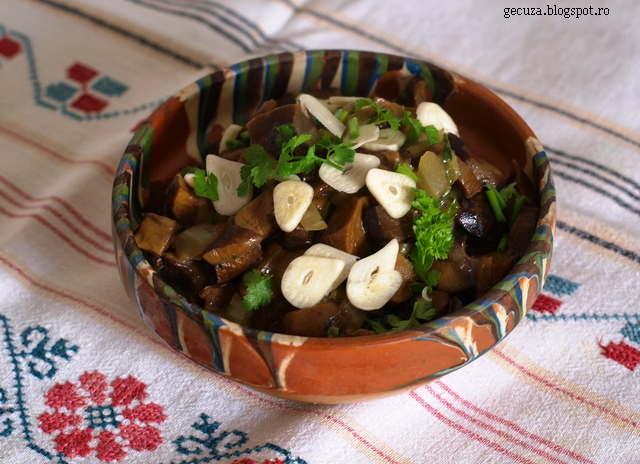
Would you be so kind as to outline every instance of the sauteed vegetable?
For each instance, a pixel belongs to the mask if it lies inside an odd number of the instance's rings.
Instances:
[[[207,156],[205,167],[187,167],[171,179],[152,184],[150,205],[136,233],[135,239],[158,274],[194,305],[244,325],[275,332],[317,337],[356,336],[407,329],[452,312],[482,295],[503,278],[523,254],[534,231],[538,213],[533,186],[515,162],[510,173],[505,173],[485,159],[471,154],[459,136],[455,122],[437,103],[416,100],[416,107],[405,107],[382,98],[360,98],[335,95],[322,99],[304,93],[291,102],[268,100],[244,126],[231,125],[222,129],[217,151]]]

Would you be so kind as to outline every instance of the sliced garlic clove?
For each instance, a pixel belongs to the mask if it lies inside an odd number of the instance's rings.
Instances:
[[[283,274],[281,285],[281,291],[286,300],[294,306],[298,308],[304,308],[313,306],[321,301],[329,292],[333,290],[332,286],[339,277],[344,267],[344,262],[338,259],[327,258],[323,257],[302,255],[291,262]]]
[[[371,151],[398,151],[406,141],[406,137],[402,132],[389,128],[380,130],[378,139],[374,141],[363,144],[362,147]]]
[[[370,192],[378,202],[391,217],[396,219],[404,216],[411,208],[411,204],[415,197],[411,189],[416,187],[416,182],[408,176],[403,174],[379,169],[376,168],[369,171],[366,176],[366,185]]]
[[[290,232],[294,230],[300,222],[300,220],[311,204],[314,195],[314,191],[313,187],[305,182],[293,180],[288,180],[278,184],[275,188],[273,195],[275,219],[281,230],[285,232]]]
[[[350,148],[355,150],[360,147],[369,142],[372,142],[378,140],[380,132],[380,130],[377,126],[370,124],[359,126],[359,136],[354,139],[349,138],[348,132],[344,133],[343,142],[352,143],[356,144]]]
[[[441,107],[437,104],[432,102],[421,102],[416,109],[416,114],[417,118],[423,126],[433,125],[439,130],[444,130],[445,132],[449,132],[459,136],[458,128],[449,114]]]
[[[312,115],[326,128],[337,137],[341,137],[346,127],[332,112],[313,96],[306,94],[301,94],[298,98],[302,106]]]
[[[188,173],[186,173],[183,178],[184,178],[185,182],[189,187],[194,188],[195,186],[195,174],[190,172]]]
[[[207,174],[213,173],[218,178],[218,191],[219,199],[213,202],[214,207],[217,212],[224,216],[230,216],[235,214],[252,200],[252,189],[250,185],[249,191],[245,196],[239,197],[236,190],[242,181],[240,174],[240,169],[245,164],[225,159],[215,155],[208,155],[206,159],[206,170]]]
[[[378,309],[388,302],[403,282],[402,274],[395,270],[395,263],[398,255],[399,245],[397,240],[393,239],[383,248],[377,252],[355,263],[349,273],[346,288],[347,296],[351,304],[359,309],[368,310]]]
[[[227,140],[235,140],[239,134],[242,128],[242,126],[235,124],[231,124],[227,128],[223,134],[220,142],[219,153],[222,153],[230,149],[226,145]]]
[[[368,172],[372,169],[380,165],[380,160],[377,156],[356,153],[352,163],[347,163],[344,167],[344,171],[335,168],[326,163],[321,164],[318,173],[320,178],[330,186],[339,191],[350,194],[355,193],[365,185],[365,180]],[[334,160],[333,156],[328,159]]]
[[[310,247],[304,254],[306,256],[313,256],[337,259],[343,261],[344,267],[340,275],[332,285],[331,291],[338,287],[347,277],[351,269],[359,258],[329,245],[317,243]]]

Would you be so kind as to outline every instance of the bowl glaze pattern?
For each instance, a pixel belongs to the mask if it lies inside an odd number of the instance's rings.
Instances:
[[[555,230],[555,187],[547,156],[529,128],[513,110],[489,90],[465,78],[422,61],[378,53],[351,51],[301,51],[253,59],[203,77],[164,102],[135,133],[119,164],[112,194],[114,247],[121,278],[142,319],[170,346],[212,371],[272,395],[305,402],[336,403],[371,399],[412,389],[466,365],[496,345],[522,320],[540,292],[548,273]],[[339,88],[346,95],[378,95],[393,99],[417,76],[424,77],[435,101],[441,104],[456,120],[463,140],[473,153],[493,153],[505,166],[516,160],[538,188],[540,212],[535,233],[523,257],[506,277],[480,299],[447,316],[407,331],[354,338],[308,338],[260,331],[234,323],[195,308],[156,274],[137,246],[133,236],[149,198],[149,182],[169,177],[190,161],[202,162],[211,149],[210,137],[217,125],[242,124],[264,100],[319,89]]]

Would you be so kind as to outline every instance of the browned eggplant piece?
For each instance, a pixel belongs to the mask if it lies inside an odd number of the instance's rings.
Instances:
[[[251,311],[251,322],[250,326],[259,330],[265,330],[273,332],[284,333],[282,326],[283,325],[282,321],[286,314],[296,309],[283,298],[281,299],[274,299],[267,305]]]
[[[475,283],[475,277],[474,272],[478,259],[468,256],[465,250],[465,240],[458,237],[454,241],[453,247],[446,260],[435,260],[431,268],[433,270],[440,272],[440,277],[435,289],[450,293],[460,293],[473,287]]]
[[[274,110],[257,115],[247,123],[246,127],[250,137],[251,145],[259,144],[264,148],[267,153],[277,157],[280,153],[280,149],[276,144],[275,140],[278,133],[277,128],[284,125],[292,124],[298,134],[308,134],[312,135],[312,140],[317,140],[318,136],[318,131],[312,118],[307,115],[300,105],[294,104],[291,104],[279,107]]]
[[[268,189],[247,205],[234,216],[229,218],[221,237],[207,248],[202,257],[214,267],[217,283],[222,284],[236,277],[245,271],[256,261],[261,258],[262,254],[260,243],[276,231],[277,227],[273,211],[273,189]]]
[[[456,156],[459,168],[461,173],[455,183],[460,187],[463,194],[466,198],[470,198],[482,191],[482,184],[478,180],[473,171],[469,167],[461,158],[454,154]]]
[[[498,190],[502,188],[506,185],[507,176],[495,166],[493,164],[475,157],[466,161],[466,164],[475,175],[478,181],[483,185],[486,183],[490,183]]]
[[[432,306],[435,310],[436,314],[434,318],[438,318],[447,315],[449,312],[451,303],[451,299],[449,294],[445,292],[438,290],[433,290],[430,295],[432,303]]]
[[[488,291],[501,280],[506,276],[516,263],[516,258],[511,254],[507,252],[493,252],[479,257],[475,271],[476,289],[476,297],[480,297]]]
[[[217,283],[222,284],[228,282],[241,274],[246,270],[255,262],[261,258],[263,254],[261,246],[257,244],[232,260],[220,263],[213,267],[213,271],[215,275]]]
[[[162,255],[170,245],[173,238],[177,230],[177,225],[176,221],[167,217],[158,215],[154,213],[147,213],[141,222],[134,236],[139,248],[153,253],[156,255]]]
[[[262,241],[277,231],[278,227],[274,213],[273,189],[271,188],[266,190],[239,211],[234,217],[236,226],[252,231]]]
[[[481,192],[470,198],[465,198],[460,202],[460,207],[455,216],[456,221],[464,230],[470,234],[483,239],[490,238],[495,229],[496,220],[485,194]]]
[[[181,275],[179,280],[183,288],[188,288],[190,294],[194,296],[199,294],[206,286],[210,284],[210,276],[204,261],[189,260],[185,261],[180,259],[172,252],[166,252],[162,257],[165,266],[173,271],[174,275]]]
[[[260,114],[267,113],[272,111],[276,109],[278,105],[277,101],[275,99],[271,99],[263,102],[256,111],[256,113],[254,117]]]
[[[320,238],[320,242],[341,250],[347,253],[362,257],[368,256],[371,250],[366,235],[363,224],[363,213],[371,207],[374,201],[372,197],[368,195],[351,195],[339,204],[327,222],[328,226],[322,234]]]
[[[204,301],[203,309],[210,312],[222,312],[226,310],[233,296],[237,291],[237,286],[229,283],[221,285],[211,285],[207,286],[201,290],[199,295]]]
[[[394,295],[389,299],[389,304],[396,305],[404,302],[408,300],[413,296],[413,292],[409,287],[409,285],[417,280],[417,277],[413,265],[406,257],[399,253],[398,255],[395,266],[396,271],[400,272],[403,280],[401,285]]]
[[[432,96],[431,92],[427,86],[424,78],[420,76],[416,75],[408,82],[400,98],[405,107],[416,107],[423,102],[432,100]]]
[[[193,190],[187,185],[182,176],[178,173],[174,177],[173,181],[167,191],[168,206],[172,216],[180,223],[189,226],[212,221],[214,213],[214,209],[211,200],[196,195]]]
[[[535,207],[525,206],[517,216],[509,232],[509,235],[507,243],[507,248],[513,251],[518,255],[522,255],[528,246],[535,231],[538,218],[538,208]]]
[[[389,241],[395,238],[401,243],[411,239],[415,239],[415,235],[413,231],[413,214],[410,213],[398,219],[393,218],[386,212],[382,206],[377,205],[367,210],[364,216],[364,224],[365,230],[369,238],[373,240],[380,247],[386,245]]]
[[[330,300],[311,307],[294,310],[285,314],[283,318],[282,325],[284,333],[295,335],[311,337],[327,337],[327,332],[330,327],[336,327],[339,334],[353,333],[361,327],[363,319],[358,320],[349,314],[349,308],[334,301]]]
[[[515,172],[512,182],[516,182],[516,187],[519,194],[526,196],[530,203],[535,204],[537,196],[536,189],[532,183],[530,179],[523,171],[519,164],[514,160],[512,160],[512,172]]]

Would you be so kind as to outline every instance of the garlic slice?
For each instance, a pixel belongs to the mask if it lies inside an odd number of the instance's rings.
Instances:
[[[433,125],[439,130],[444,130],[445,132],[449,132],[459,136],[458,128],[449,114],[441,107],[437,104],[432,102],[421,102],[416,109],[416,114],[417,118],[423,126]]]
[[[312,306],[318,303],[333,289],[332,287],[340,275],[344,267],[344,262],[338,259],[327,258],[323,257],[302,255],[292,261],[283,274],[281,285],[281,291],[286,300],[294,306],[298,308],[304,308]]]
[[[395,270],[395,264],[399,248],[398,240],[392,239],[387,245],[377,252],[355,263],[349,273],[346,288],[347,296],[351,304],[359,309],[368,310],[379,309],[391,299],[402,283],[403,279],[401,273]]]
[[[404,216],[411,208],[411,204],[415,197],[411,189],[416,187],[416,182],[408,176],[403,174],[379,169],[376,168],[369,171],[366,176],[366,183],[367,187],[371,193],[389,215],[393,218],[399,218]]]
[[[373,142],[379,139],[380,130],[377,126],[370,124],[359,126],[359,136],[354,139],[349,138],[348,131],[344,134],[343,138],[343,142],[351,143],[355,143],[355,145],[349,148],[354,149],[360,148],[360,147],[369,142]]]
[[[341,137],[346,127],[331,111],[313,96],[306,94],[301,94],[298,98],[302,106],[312,115],[325,127],[336,136]]]
[[[364,148],[371,151],[398,151],[406,141],[406,136],[401,132],[388,128],[379,130],[379,136],[377,140],[365,143],[361,146]]]
[[[293,180],[288,180],[278,184],[275,188],[273,194],[275,219],[281,230],[285,232],[290,232],[294,230],[311,204],[314,195],[314,191],[313,187],[305,182]]]
[[[351,269],[359,258],[336,248],[325,244],[317,243],[310,247],[304,254],[306,256],[313,256],[329,258],[341,260],[344,264],[344,267],[341,273],[332,286],[331,291],[338,287],[347,277]]]
[[[372,169],[380,165],[380,160],[377,156],[356,153],[352,163],[347,163],[344,167],[344,171],[335,168],[326,163],[321,164],[318,173],[320,178],[330,186],[339,191],[350,194],[355,193],[365,185],[365,180],[368,172]],[[333,161],[333,156],[328,158]]]
[[[226,144],[226,140],[235,140],[239,134],[242,128],[242,126],[235,124],[231,124],[226,129],[223,134],[220,142],[219,153],[222,153],[229,150]]]
[[[187,185],[192,188],[195,188],[195,174],[190,172],[188,173],[186,173],[183,177]]]
[[[240,169],[245,164],[228,160],[215,155],[209,154],[206,159],[206,170],[207,174],[213,173],[218,179],[218,193],[219,199],[213,202],[215,210],[220,214],[226,216],[230,216],[235,214],[252,200],[252,189],[250,185],[249,191],[245,196],[239,197],[236,190],[242,181],[240,174]]]

